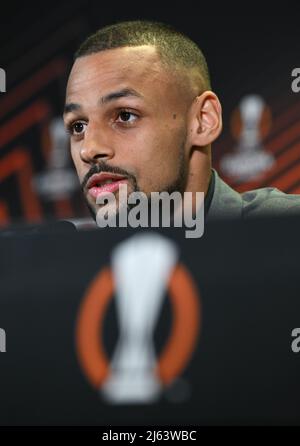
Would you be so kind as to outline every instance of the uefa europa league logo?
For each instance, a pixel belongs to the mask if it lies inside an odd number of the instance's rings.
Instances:
[[[126,240],[113,250],[111,268],[103,268],[88,290],[80,308],[76,331],[76,347],[80,364],[90,383],[99,390],[103,398],[110,403],[150,403],[158,398],[164,386],[171,384],[186,366],[195,348],[199,330],[200,318],[200,308],[198,292],[192,279],[185,267],[178,263],[178,251],[174,242],[157,233],[148,232],[136,235]],[[111,359],[107,359],[99,334],[109,299],[115,294],[120,336]],[[159,358],[156,358],[153,342],[154,331],[161,309],[166,290],[170,297],[174,321],[170,336]]]

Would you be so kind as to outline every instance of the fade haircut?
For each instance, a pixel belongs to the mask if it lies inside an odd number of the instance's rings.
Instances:
[[[183,70],[188,73],[198,89],[204,91],[211,88],[208,68],[205,57],[199,47],[189,38],[169,25],[163,23],[150,21],[142,21],[138,20],[121,22],[103,27],[86,39],[81,45],[75,54],[74,59],[111,49],[148,45],[155,47],[161,61],[165,66],[173,71],[182,72]]]

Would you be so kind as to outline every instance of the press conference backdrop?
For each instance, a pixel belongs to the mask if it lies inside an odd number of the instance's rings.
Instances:
[[[51,6],[22,5],[12,1],[1,14],[0,47],[0,67],[6,75],[5,84],[0,95],[0,224],[4,226],[16,222],[39,222],[53,218],[80,218],[88,215],[79,187],[77,178],[69,156],[69,142],[61,118],[66,82],[74,51],[86,36],[100,27],[120,20],[135,19],[152,19],[169,23],[188,35],[199,44],[207,58],[211,74],[213,89],[219,96],[223,106],[224,128],[222,135],[213,146],[213,164],[223,178],[238,191],[267,186],[273,186],[290,193],[300,193],[300,95],[292,85],[297,79],[291,73],[299,65],[299,43],[297,39],[297,15],[293,11],[283,10],[280,15],[255,15],[248,11],[241,15],[231,13],[190,9],[186,8],[149,5],[118,5],[114,12],[108,5],[93,1],[51,2]]]

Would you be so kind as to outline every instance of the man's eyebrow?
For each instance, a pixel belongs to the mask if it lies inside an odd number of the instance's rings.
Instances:
[[[69,103],[65,105],[64,110],[64,114],[70,113],[74,111],[77,111],[81,109],[81,105],[76,103]]]
[[[100,98],[99,103],[104,104],[105,104],[111,101],[116,100],[120,98],[134,96],[132,97],[143,98],[143,96],[135,90],[130,88],[125,88],[108,94]]]
[[[130,88],[125,88],[123,89],[109,93],[106,95],[100,98],[98,102],[102,105],[120,98],[133,96],[131,97],[143,98],[143,96],[135,90]],[[64,115],[72,112],[77,111],[82,109],[81,105],[77,103],[67,103],[64,108]]]

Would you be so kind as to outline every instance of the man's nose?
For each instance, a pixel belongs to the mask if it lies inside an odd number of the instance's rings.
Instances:
[[[102,132],[98,131],[89,132],[86,132],[82,147],[80,151],[80,157],[85,163],[92,164],[96,163],[100,160],[108,160],[114,157],[114,151],[111,145],[108,140]]]

